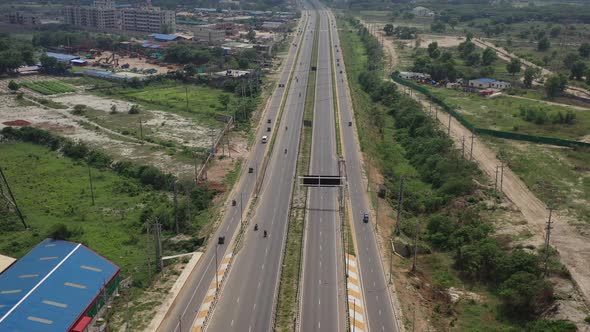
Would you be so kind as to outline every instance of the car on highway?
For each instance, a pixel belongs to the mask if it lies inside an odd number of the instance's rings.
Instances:
[[[364,223],[368,223],[369,221],[369,214],[365,212],[363,216],[363,221]]]
[[[268,139],[269,138],[265,135],[263,136],[262,137],[262,141],[260,141],[264,144],[267,143]]]

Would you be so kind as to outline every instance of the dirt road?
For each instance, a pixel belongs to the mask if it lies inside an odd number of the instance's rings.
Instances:
[[[553,226],[551,238],[551,245],[555,247],[559,253],[561,262],[565,265],[571,274],[573,281],[580,290],[585,299],[586,303],[590,305],[590,250],[590,242],[578,231],[573,223],[566,222],[566,217],[554,212],[553,217]],[[505,166],[503,182],[503,193],[521,212],[529,225],[536,244],[542,244],[545,233],[545,229],[549,214],[547,206],[535,196],[518,176]],[[476,137],[473,142],[473,157],[483,172],[494,182],[496,175],[496,167],[502,164],[495,153]],[[449,118],[451,125],[450,136],[459,148],[464,138],[466,143],[471,141],[472,133],[457,121],[439,109],[437,118],[444,128],[448,128]],[[412,97],[421,103],[428,110],[430,105],[425,96],[419,94],[414,91],[408,91]],[[391,52],[389,57],[397,59],[393,42],[384,42],[390,46],[385,48],[385,52]],[[378,37],[377,32],[372,33]],[[432,110],[436,110],[434,104]]]
[[[586,302],[590,304],[590,263],[590,242],[577,230],[575,226],[565,221],[558,213],[553,215],[553,227],[551,235],[551,243],[559,252],[561,261],[570,271],[573,280],[584,295]],[[504,168],[503,193],[521,211],[529,225],[537,244],[542,244],[545,233],[545,229],[549,214],[547,206],[535,196],[518,176],[505,166]],[[495,153],[477,138],[474,138],[473,156],[480,169],[493,181],[496,175],[496,167],[502,165]],[[471,132],[457,121],[451,117],[451,129],[450,134],[456,145],[460,147],[464,138],[467,145],[470,149]],[[437,117],[442,127],[448,128],[449,118],[448,114],[439,109]],[[431,103],[422,95],[412,91],[412,97],[422,103],[427,110]]]

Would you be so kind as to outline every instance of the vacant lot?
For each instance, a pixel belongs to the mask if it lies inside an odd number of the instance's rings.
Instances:
[[[0,163],[6,175],[20,207],[31,229],[25,231],[14,214],[0,214],[0,253],[20,257],[48,235],[54,225],[62,223],[75,233],[74,239],[82,242],[122,267],[125,275],[132,273],[135,280],[147,280],[145,238],[139,218],[144,205],[155,199],[166,199],[163,195],[140,185],[137,180],[122,177],[113,172],[91,168],[96,203],[92,205],[89,177],[89,168],[84,164],[77,163],[43,147],[26,143],[1,143],[0,148]]]
[[[487,141],[490,146],[505,158],[511,168],[527,185],[533,191],[537,197],[549,205],[553,204],[557,208],[564,214],[569,214],[582,224],[583,234],[589,234],[590,230],[590,180],[590,151],[582,149],[575,150],[571,149],[530,143],[488,138]]]
[[[137,114],[129,114],[129,111],[134,104],[126,101],[86,94],[72,94],[52,98],[56,101],[72,107],[79,104],[87,106],[81,115],[93,122],[122,134],[132,136],[138,139],[142,139],[169,147],[177,147],[184,146],[192,148],[207,148],[211,146],[213,137],[217,137],[220,133],[220,129],[209,128],[199,125],[195,119],[181,116],[173,113],[160,111],[143,109]]]
[[[27,88],[42,94],[45,95],[51,95],[70,92],[74,92],[77,90],[73,86],[56,80],[50,80],[52,81],[28,82],[24,82],[23,85]]]
[[[214,118],[219,114],[232,115],[225,112],[219,101],[219,96],[227,93],[220,90],[201,85],[187,84],[176,84],[172,85],[151,85],[147,87],[139,89],[131,88],[119,88],[101,92],[99,93],[112,98],[120,98],[135,103],[137,103],[148,109],[171,112],[194,120],[201,124],[220,127],[224,124]]]
[[[464,92],[450,89],[429,87],[425,85],[433,94],[444,100],[450,105],[454,106],[471,122],[477,127],[551,137],[574,140],[581,140],[590,132],[590,112],[574,110],[567,107],[549,105],[534,101],[512,98],[508,96],[504,96],[493,98],[485,98],[473,93]],[[541,125],[533,122],[525,121],[521,115],[521,109],[543,109],[550,118],[560,112],[564,114],[570,111],[574,112],[576,118],[573,124],[556,124],[549,120]]]

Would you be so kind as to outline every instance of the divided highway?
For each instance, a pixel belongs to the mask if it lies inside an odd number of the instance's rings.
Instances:
[[[338,202],[340,188],[309,188],[305,229],[302,282],[302,297],[300,305],[300,331],[346,331],[345,282],[340,230],[341,221]],[[320,20],[315,98],[311,155],[309,174],[318,175],[338,175],[338,162],[336,138],[335,113],[333,94],[331,44],[329,33],[328,11],[319,10]]]
[[[280,268],[285,240],[296,167],[297,155],[302,124],[314,31],[316,23],[316,12],[311,12],[304,38],[298,47],[302,48],[296,65],[295,76],[290,85],[280,124],[277,128],[278,133],[254,216],[246,232],[243,244],[234,259],[213,315],[207,327],[208,331],[224,332],[229,331],[271,331],[273,327],[273,316],[280,277]],[[268,230],[268,238],[263,238],[263,230]],[[259,230],[253,231],[254,224],[258,224]]]
[[[340,124],[346,124],[342,126],[342,148],[346,164],[347,178],[352,212],[351,221],[354,225],[354,236],[356,240],[357,258],[359,262],[361,281],[364,297],[366,317],[370,332],[388,331],[386,332],[398,331],[388,287],[388,283],[386,279],[374,230],[374,219],[367,223],[363,223],[363,214],[370,211],[370,206],[365,184],[363,184],[361,155],[356,132],[352,126],[348,126],[349,121],[355,123],[343,60],[340,60],[336,76],[336,85],[340,115]],[[336,58],[342,58],[340,44],[338,36],[338,31],[334,23],[329,27],[332,29],[333,47],[339,51],[335,53]]]
[[[259,143],[260,136],[266,133],[267,124],[260,126],[257,132],[257,141],[253,146],[243,171],[230,199],[235,199],[238,204],[234,207],[228,206],[221,223],[217,230],[210,240],[206,250],[195,269],[193,270],[179,294],[157,330],[163,332],[175,332],[186,331],[192,324],[203,301],[215,274],[216,269],[215,262],[215,250],[218,236],[224,236],[228,239],[238,230],[241,218],[240,211],[246,212],[247,203],[251,198],[255,189],[256,179],[262,175],[259,169],[267,146]],[[290,74],[291,74],[299,45],[304,38],[312,39],[302,34],[294,37],[294,42],[297,46],[292,45],[283,66],[278,82],[286,85]],[[286,89],[278,86],[269,101],[267,117],[274,124]],[[218,256],[223,257],[229,252],[229,239],[224,244],[218,246]],[[248,167],[255,168],[254,174],[245,174]],[[307,23],[304,17],[301,25],[302,29]],[[296,88],[292,88],[291,94],[297,93]],[[244,205],[243,209],[239,206],[241,201]],[[281,129],[276,125],[276,130]],[[282,148],[278,144],[277,149]],[[300,91],[305,89],[297,88]],[[315,24],[315,20],[310,23]],[[292,97],[290,103],[293,104]]]

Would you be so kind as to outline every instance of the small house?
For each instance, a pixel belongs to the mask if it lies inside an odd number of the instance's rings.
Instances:
[[[510,87],[511,85],[510,83],[489,78],[480,78],[478,79],[470,80],[469,83],[469,87],[481,89],[487,89],[491,88],[493,89],[502,90]]]

